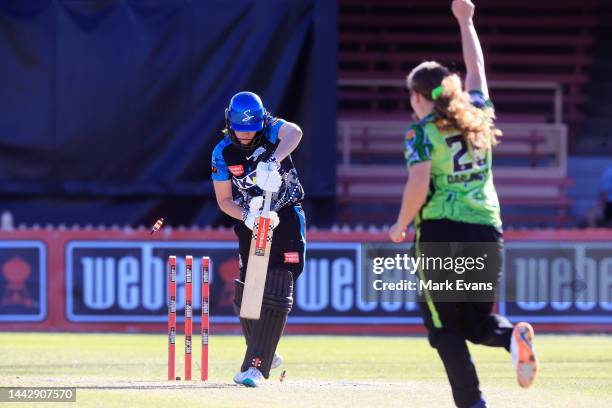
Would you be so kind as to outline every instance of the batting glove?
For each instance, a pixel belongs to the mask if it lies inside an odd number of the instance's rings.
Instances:
[[[279,191],[282,183],[282,178],[276,167],[273,164],[261,162],[257,165],[256,172],[256,182],[259,187],[265,191],[269,191],[274,193]]]
[[[245,225],[250,229],[253,230],[255,224],[260,216],[262,212],[261,208],[263,205],[264,197],[260,196],[256,196],[251,199],[248,210],[245,209],[243,216]],[[273,229],[277,227],[280,221],[277,212],[273,211],[269,211],[270,224]]]

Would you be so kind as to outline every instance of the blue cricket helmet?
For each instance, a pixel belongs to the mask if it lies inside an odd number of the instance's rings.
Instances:
[[[267,113],[260,98],[257,94],[250,92],[239,92],[232,97],[228,108],[225,113],[228,127],[232,130],[240,132],[257,132],[263,129],[265,124]]]

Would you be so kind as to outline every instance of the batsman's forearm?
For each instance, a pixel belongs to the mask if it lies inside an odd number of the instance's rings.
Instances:
[[[286,133],[280,141],[278,146],[276,150],[273,155],[276,158],[281,161],[292,153],[296,148],[299,144],[302,137],[302,132],[297,129],[292,129]]]
[[[228,215],[234,218],[242,221],[242,216],[244,209],[240,206],[230,199],[225,199],[218,202],[218,204],[221,210]]]
[[[415,180],[412,176],[405,185],[402,198],[402,202],[397,222],[404,230],[414,219],[420,210],[426,199],[428,191],[428,184],[424,184],[423,182]]]

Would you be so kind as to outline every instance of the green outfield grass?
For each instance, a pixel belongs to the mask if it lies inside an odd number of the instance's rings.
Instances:
[[[212,336],[210,348],[210,382],[203,384],[196,380],[190,383],[166,381],[167,337],[162,335],[112,334],[10,333],[0,333],[0,386],[77,386],[77,406],[82,407],[183,407],[314,407],[453,407],[444,371],[439,359],[423,337],[288,336],[281,341],[279,350],[285,361],[282,367],[274,371],[268,383],[260,389],[248,389],[233,385],[232,378],[239,367],[244,349],[244,340],[237,336]],[[538,336],[537,347],[542,364],[541,372],[533,388],[524,391],[517,386],[509,355],[503,350],[477,346],[471,347],[485,395],[492,407],[572,407],[577,406],[612,407],[612,336]],[[183,375],[183,357],[182,336],[177,341],[177,375]],[[194,377],[199,378],[199,344],[194,349]],[[282,369],[286,369],[286,381],[280,384],[278,377]]]

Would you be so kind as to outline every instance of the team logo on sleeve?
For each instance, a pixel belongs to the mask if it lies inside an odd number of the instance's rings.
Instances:
[[[406,139],[409,140],[413,139],[416,135],[416,133],[414,129],[409,129],[406,133]]]
[[[217,174],[218,172],[217,166],[216,164],[216,160],[213,156],[212,161],[212,174]]]
[[[410,141],[411,140],[406,140],[404,143],[404,155],[406,160],[407,160],[411,157],[414,152],[414,150]]]
[[[235,176],[238,177],[243,175],[244,173],[244,166],[242,165],[234,165],[232,166],[228,166],[229,171]]]

